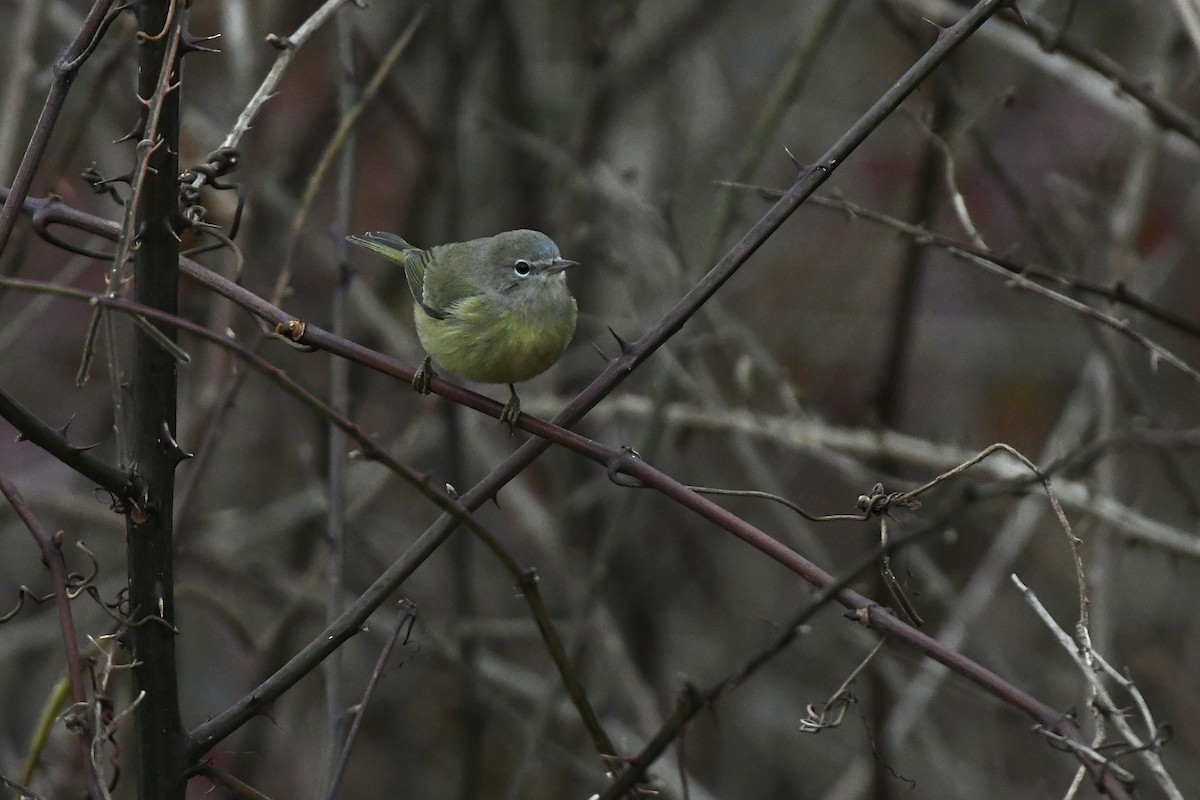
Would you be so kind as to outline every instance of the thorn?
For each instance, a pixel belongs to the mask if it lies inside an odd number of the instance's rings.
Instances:
[[[180,43],[180,49],[183,54],[194,52],[219,53],[221,52],[218,48],[208,47],[203,43],[219,39],[222,35],[219,33],[207,36],[196,36],[189,33],[186,33],[181,36]]]
[[[294,46],[290,39],[286,36],[280,36],[273,33],[266,36],[266,42],[270,45],[281,51],[288,50]]]
[[[1024,27],[1029,28],[1028,24],[1017,5],[1016,0],[1009,0],[1001,5],[1008,8],[1013,12]]]
[[[70,418],[61,427],[57,429],[58,434],[63,437],[66,438],[68,430],[74,419],[76,415],[72,414]]]
[[[799,161],[790,150],[789,148],[784,147],[785,152],[793,165],[796,169],[798,174],[802,175],[807,173],[812,166]]]
[[[131,130],[113,141],[113,145],[141,139],[145,123],[144,119],[139,118]]]
[[[148,228],[147,220],[142,219],[136,226],[133,237],[133,246],[135,249],[141,245]]]
[[[618,344],[623,355],[627,354],[631,351],[632,346],[629,342],[625,340],[612,329],[612,327],[608,327],[608,330]]]
[[[603,352],[599,346],[593,342],[591,342],[593,348],[603,360],[607,364],[611,363],[614,359]]]
[[[99,446],[102,442],[97,442],[84,446],[72,446],[71,449],[75,452],[79,453],[83,453],[91,450]]]
[[[93,163],[81,173],[81,178],[90,185],[95,193],[100,194],[105,191],[102,187],[107,181],[99,171],[94,163]]]
[[[169,454],[173,456],[175,460],[175,464],[194,457],[194,455],[183,450],[174,437],[168,423],[164,420],[161,426],[161,440],[163,444],[167,449]]]
[[[948,30],[948,28],[944,27],[927,17],[922,17],[923,20],[934,28],[937,32],[937,38],[940,40]]]

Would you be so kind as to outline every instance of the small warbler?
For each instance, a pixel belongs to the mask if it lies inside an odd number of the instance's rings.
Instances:
[[[499,419],[512,430],[521,410],[514,384],[542,373],[559,359],[573,336],[577,314],[576,301],[567,287],[563,271],[578,263],[562,258],[555,242],[541,232],[515,229],[485,238],[435,246],[427,250],[414,247],[395,234],[375,232],[347,236],[348,240],[403,266],[408,286],[415,301],[414,315],[418,337],[428,355],[411,382],[416,390],[426,394],[432,371],[431,358],[451,373],[476,382],[509,384],[511,396]]]

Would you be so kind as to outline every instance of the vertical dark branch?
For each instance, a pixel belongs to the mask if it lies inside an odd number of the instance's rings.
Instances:
[[[169,353],[139,329],[136,335],[132,373],[130,435],[132,463],[143,484],[142,502],[126,517],[130,614],[137,622],[129,633],[134,659],[135,691],[146,693],[137,710],[136,731],[139,772],[138,797],[142,800],[180,800],[184,797],[183,760],[184,739],[178,705],[174,621],[172,521],[174,471],[181,455],[176,441],[176,363]],[[137,247],[134,253],[135,301],[173,314],[177,312],[178,244],[173,227],[177,218],[179,113],[178,66],[172,76],[160,74],[178,63],[170,54],[176,51],[182,3],[171,0],[143,0],[136,5],[140,33],[138,95],[158,115],[147,113],[148,123],[139,150],[152,147],[136,212]],[[174,339],[174,329],[162,328],[162,335]]]

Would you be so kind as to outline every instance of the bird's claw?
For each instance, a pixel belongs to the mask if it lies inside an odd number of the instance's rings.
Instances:
[[[500,424],[507,424],[510,430],[510,437],[515,433],[515,425],[521,413],[520,408],[520,401],[517,395],[514,387],[510,384],[510,390],[511,394],[510,398],[504,407],[499,417]]]
[[[430,394],[430,389],[429,385],[431,378],[436,376],[431,364],[431,358],[427,356],[414,374],[411,383],[414,390],[422,394]]]

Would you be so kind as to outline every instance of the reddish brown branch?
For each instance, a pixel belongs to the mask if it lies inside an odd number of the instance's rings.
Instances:
[[[5,473],[0,472],[0,490],[32,535],[40,550],[42,561],[50,573],[64,649],[66,670],[72,700],[78,710],[87,704],[87,697],[79,651],[70,604],[67,569],[61,547],[62,533],[51,534],[45,530]],[[97,800],[104,796],[90,756],[90,733],[85,727],[79,740],[80,751],[85,768],[88,797]]]

